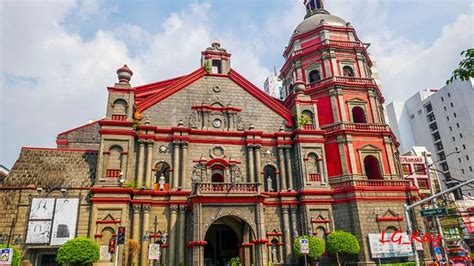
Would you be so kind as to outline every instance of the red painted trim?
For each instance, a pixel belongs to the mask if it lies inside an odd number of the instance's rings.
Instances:
[[[101,234],[94,234],[94,238],[102,238],[103,235]]]
[[[108,129],[100,129],[99,132],[100,134],[105,135],[119,135],[130,136],[134,136],[136,135],[134,131],[132,130],[126,130]]]
[[[204,76],[205,72],[204,68],[200,68],[186,76],[158,93],[153,95],[146,99],[137,106],[137,111],[142,112],[157,103],[163,100],[184,88]]]
[[[206,164],[206,166],[213,166],[211,165],[218,163],[216,164],[221,164],[227,167],[231,166],[230,165],[227,161],[221,158],[216,158],[209,160]]]
[[[240,245],[245,248],[246,247],[250,247],[254,244],[250,242],[244,242]]]
[[[311,199],[304,199],[300,201],[302,204],[309,205],[324,205],[333,204],[334,202],[334,200],[332,199],[319,199],[315,200]]]
[[[261,102],[274,111],[286,120],[288,128],[293,126],[293,116],[290,110],[285,107],[285,106],[275,99],[265,93],[243,77],[239,73],[232,69],[230,69],[229,74],[230,79],[232,80],[244,89]]]
[[[269,242],[268,239],[257,239],[250,241],[255,244],[265,244]]]
[[[108,120],[104,119],[100,121],[99,120],[99,125],[104,126],[113,126],[128,127],[132,127],[134,123],[135,122],[130,121],[112,120]]]
[[[97,219],[96,224],[120,224],[121,222],[121,220],[98,220]]]
[[[66,139],[57,139],[56,142],[57,145],[66,145],[70,142]]]
[[[136,97],[142,97],[151,93],[150,90],[160,88],[162,88],[171,84],[186,76],[187,75],[182,75],[184,76],[181,76],[169,79],[156,82],[133,87],[135,89],[136,93]]]
[[[311,219],[311,223],[330,223],[330,220],[328,219]]]
[[[121,194],[131,194],[133,191],[134,190],[130,188],[106,187],[92,187],[91,190],[92,193],[102,193]]]
[[[98,120],[88,124],[82,125],[78,127],[62,132],[57,135],[58,136],[64,135],[83,128],[90,126],[99,122],[102,120],[106,119],[104,118],[99,120]]]
[[[252,203],[263,202],[264,198],[260,196],[237,197],[228,197],[224,196],[214,197],[207,197],[203,196],[205,197],[194,197],[190,200],[194,203]]]
[[[282,232],[267,232],[266,235],[269,236],[281,236],[282,234]]]
[[[50,148],[32,147],[22,147],[22,150],[42,150],[46,151],[65,152],[80,152],[93,153],[97,153],[98,151],[98,150],[80,149],[59,148]]]
[[[211,111],[232,112],[240,112],[241,110],[241,108],[237,107],[230,107],[232,106],[224,107],[219,107],[207,105],[201,105],[199,106],[195,105],[191,107],[191,109],[198,110]]]
[[[293,206],[297,206],[300,202],[296,200],[285,200],[287,201],[273,202],[263,202],[264,205],[269,206],[281,206],[285,205],[285,206],[289,205]]]
[[[402,216],[399,216],[395,217],[377,217],[376,220],[378,222],[395,221],[403,221],[403,217]]]
[[[130,201],[130,199],[126,198],[117,198],[99,197],[95,197],[90,199],[90,201],[94,203],[111,204],[125,203],[129,203]]]

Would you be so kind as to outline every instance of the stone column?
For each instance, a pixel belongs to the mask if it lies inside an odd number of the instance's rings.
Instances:
[[[148,265],[148,253],[149,241],[144,238],[143,238],[142,242],[141,251],[141,265]],[[142,224],[143,226],[143,235],[147,234],[148,232],[149,226],[150,206],[143,206],[143,213],[144,211]]]
[[[178,238],[179,236],[178,243],[178,259],[179,257],[178,263],[185,263],[185,243],[186,237],[185,226],[187,207],[185,206],[180,206],[179,211],[179,231]]]
[[[284,153],[283,151],[284,147],[282,146],[278,146],[278,157],[280,177],[281,186],[281,191],[286,191],[287,189],[286,172],[285,168]]]
[[[102,173],[102,178],[107,178],[107,173],[108,161],[110,154],[110,153],[111,152],[107,151],[103,153],[103,157],[102,168],[103,166]]]
[[[183,143],[182,146],[182,151],[181,164],[180,171],[181,169],[180,182],[180,187],[184,188],[189,187],[188,180],[190,179],[186,176],[187,154],[188,145],[187,143]]]
[[[281,208],[283,219],[283,234],[284,238],[285,254],[284,259],[285,257],[285,263],[290,263],[291,261],[291,256],[292,252],[291,251],[291,237],[289,219],[289,207],[287,206],[282,206]]]
[[[266,238],[265,224],[264,209],[263,205],[262,203],[258,203],[256,207],[256,222],[257,224],[256,228],[257,230],[256,235],[258,239],[262,239]],[[264,265],[268,260],[268,258],[264,248],[266,244],[267,243],[257,243],[259,244],[255,244],[257,259],[256,265]]]
[[[357,168],[356,163],[355,154],[352,142],[352,136],[350,135],[346,135],[346,139],[347,143],[348,153],[351,166],[351,169],[352,175],[358,174],[357,172]]]
[[[247,148],[248,165],[249,181],[250,182],[255,182],[254,171],[255,173],[254,162],[253,145],[248,145]]]
[[[296,206],[290,206],[291,220],[291,226],[293,239],[294,239],[294,235],[296,231],[297,233],[297,213],[298,207]],[[301,233],[304,234],[304,232]]]
[[[143,186],[143,181],[144,163],[144,152],[145,146],[144,148],[145,142],[145,140],[138,140],[139,144],[138,158],[138,162],[137,181],[137,187],[140,188]]]
[[[347,162],[346,158],[345,145],[346,142],[343,136],[337,136],[337,140],[339,152],[339,154],[341,161],[342,174],[345,175],[349,174],[348,173]]]
[[[337,94],[337,97],[339,105],[339,111],[341,114],[342,123],[343,122],[348,122],[348,120],[346,110],[346,106],[344,102],[343,94],[340,89],[338,89],[336,90]]]
[[[332,114],[334,123],[339,122],[340,122],[339,114],[338,109],[337,98],[336,100],[337,93],[335,89],[331,89],[329,92],[331,105]]]
[[[174,189],[178,187],[178,182],[179,172],[179,144],[178,142],[174,142],[173,145],[173,167],[171,187]]]
[[[146,168],[146,172],[145,187],[150,189],[151,185],[152,170],[152,166],[153,158],[152,160],[153,154],[153,146],[154,142],[153,140],[149,140],[147,144],[147,149]]]
[[[132,239],[137,241],[140,246],[141,241],[140,240],[140,218],[141,206],[138,206],[134,205],[133,208],[133,222],[132,235]],[[133,258],[133,263],[136,265],[138,265],[138,257],[139,259],[138,249],[137,252]]]
[[[389,136],[384,136],[384,144],[388,158],[389,164],[389,171],[388,171],[390,175],[396,175],[396,169],[395,165],[394,156],[395,156],[392,148],[392,142]],[[379,163],[382,164],[382,161]],[[383,160],[383,158],[380,159]],[[385,174],[384,172],[383,174]]]
[[[121,174],[120,178],[122,178],[127,179],[127,175],[128,161],[128,152],[122,152],[121,169]]]
[[[288,189],[291,190],[293,189],[293,176],[292,167],[291,150],[291,146],[287,145],[289,146],[285,146],[285,150],[286,160],[288,172]]]
[[[376,95],[374,91],[370,91],[368,92],[369,98],[369,103],[373,119],[373,123],[381,123],[379,116],[378,107],[376,103]],[[370,123],[370,121],[368,121],[366,122]]]
[[[168,254],[168,265],[175,265],[175,260],[176,240],[176,236],[177,232],[176,228],[176,224],[178,208],[175,204],[174,206],[170,206],[170,211],[169,228],[168,233],[169,231]]]
[[[265,184],[265,180],[262,180],[261,170],[262,172],[261,165],[261,157],[260,150],[261,152],[261,147],[260,145],[256,145],[255,148],[255,160],[256,176],[255,178],[257,183]]]

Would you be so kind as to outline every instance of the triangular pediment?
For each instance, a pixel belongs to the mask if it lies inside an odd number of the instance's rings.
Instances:
[[[230,70],[228,74],[211,74],[207,72],[202,68],[200,68],[195,71],[179,79],[176,79],[160,89],[154,89],[154,93],[146,96],[146,98],[141,98],[141,102],[136,102],[137,107],[137,111],[141,113],[160,102],[177,93],[183,89],[189,86],[207,76],[224,78],[228,78],[230,80],[253,97],[285,120],[286,126],[290,127],[293,126],[293,117],[291,111],[287,108],[279,101],[268,95],[260,89],[247,80],[233,69]],[[224,107],[232,103],[222,102],[219,100],[214,100],[209,102],[212,107]],[[141,95],[144,96],[143,87],[142,89]]]
[[[358,150],[361,151],[381,151],[381,149],[371,144],[368,144],[364,146],[359,148]]]

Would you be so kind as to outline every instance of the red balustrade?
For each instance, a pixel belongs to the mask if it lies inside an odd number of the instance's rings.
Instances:
[[[309,174],[309,181],[316,182],[320,182],[321,180],[321,175],[317,173],[312,173],[314,174]]]
[[[213,194],[234,193],[258,193],[258,183],[197,183],[197,192],[203,194]]]
[[[114,114],[116,115],[112,115],[112,120],[121,121],[126,121],[127,119],[127,115],[120,115]]]
[[[120,169],[107,169],[106,172],[106,177],[109,178],[116,178],[120,177],[121,171]]]
[[[314,130],[315,128],[313,124],[305,124],[304,126],[303,124],[303,129],[308,130]]]

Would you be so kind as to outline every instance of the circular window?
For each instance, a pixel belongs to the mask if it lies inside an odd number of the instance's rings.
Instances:
[[[220,87],[216,85],[216,86],[213,87],[213,91],[217,93],[221,91],[221,88]]]
[[[215,119],[214,121],[213,119],[212,125],[216,128],[220,128],[222,125],[222,121],[219,119]]]

